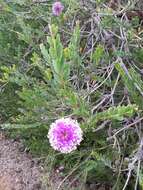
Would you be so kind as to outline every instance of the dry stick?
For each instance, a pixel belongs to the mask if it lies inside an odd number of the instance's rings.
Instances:
[[[127,68],[126,67],[126,66],[123,62],[121,57],[118,56],[119,63],[122,68],[127,75],[130,80],[132,80],[132,77],[129,72]],[[127,39],[126,34],[120,26],[120,33],[123,40],[122,45],[123,48],[125,41],[127,44]],[[143,96],[143,92],[136,82],[134,82],[135,87],[136,87],[142,96]],[[115,46],[111,47],[115,50],[116,50]],[[122,17],[122,20],[125,15],[124,13]],[[122,51],[122,48],[121,49]]]
[[[127,179],[124,186],[122,190],[125,190],[127,186],[131,176],[132,172],[133,168],[134,170],[134,165],[138,159],[135,157],[133,161],[130,165],[129,168],[130,166],[128,173]]]
[[[113,146],[114,148],[117,143],[117,145],[119,154],[121,154],[121,150],[119,141],[118,140],[115,136],[114,138],[114,142]]]
[[[120,179],[121,170],[123,163],[124,159],[122,158],[121,160],[121,164],[119,166],[119,173],[118,173],[116,182],[112,189],[113,190],[115,190],[117,185],[118,185],[119,177]]]
[[[109,96],[111,100],[111,96],[112,97],[114,93],[119,79],[120,75],[121,74],[118,74],[115,84],[112,90],[111,95],[109,95]],[[100,103],[99,101],[99,105],[98,103],[92,110],[92,114],[96,108],[97,109],[100,105],[102,105],[103,102],[107,100],[108,97],[104,97],[101,101]],[[111,73],[110,71],[108,75],[110,78]],[[98,85],[98,87],[99,87],[99,86]],[[96,87],[96,89],[97,89],[97,88]]]
[[[143,144],[143,139],[142,137],[140,145],[136,154],[134,157],[133,162],[129,164],[129,170],[127,179],[125,184],[122,190],[125,190],[128,184],[129,180],[131,176],[132,171],[134,168],[136,162],[138,161],[138,173],[140,168],[140,164],[141,156],[142,156],[140,152],[142,152]],[[136,184],[135,186],[135,190],[136,190]]]
[[[127,5],[124,9],[123,8],[119,14],[118,9],[121,8],[121,3],[120,5],[119,0],[110,0],[109,3],[109,5],[108,6],[114,10],[115,12],[116,10],[116,15],[120,17],[124,13],[126,14],[128,19],[131,19],[136,16],[137,17],[142,20],[143,20],[143,12],[140,8],[140,10],[133,10],[135,9],[131,10],[128,10],[129,5]],[[134,4],[134,7],[136,3],[140,1],[138,0],[134,2],[133,3],[132,7]]]
[[[105,121],[96,129],[92,131],[95,132],[96,132],[106,127],[107,123],[108,125],[110,121],[108,120],[106,121]]]
[[[113,70],[114,70],[114,66],[112,65],[111,64],[111,69],[108,75],[103,81],[102,83],[92,90],[91,89],[90,95],[92,93],[102,86],[107,80],[110,76]]]
[[[72,175],[74,171],[76,171],[80,165],[79,165],[73,169],[61,182],[57,188],[57,190],[61,190],[60,189],[62,185],[68,178],[68,177]]]
[[[76,171],[83,163],[87,163],[85,162],[90,158],[91,154],[89,154],[89,156],[84,160],[86,161],[84,161],[80,164],[79,164],[74,168],[73,169],[61,182],[57,188],[57,190],[61,190],[60,189],[63,184],[68,178],[68,177],[72,175],[74,171]]]
[[[107,139],[107,140],[111,140],[113,138],[117,135],[124,130],[126,130],[132,126],[138,123],[143,120],[143,116],[142,118],[140,118],[134,122],[124,127],[119,130],[112,136]]]
[[[91,111],[93,115],[93,113],[100,105],[102,105],[108,98],[109,100],[109,96],[105,96],[98,104],[93,107]]]
[[[114,95],[115,91],[116,88],[120,77],[120,73],[118,73],[118,75],[116,81],[112,90],[111,95]]]
[[[137,190],[138,186],[139,174],[140,168],[141,160],[138,161],[137,172],[137,176],[135,184],[135,186],[134,190]]]
[[[132,80],[132,78],[129,72],[128,71],[128,70],[120,57],[118,57],[119,62],[118,62],[127,75],[130,80]],[[142,96],[143,96],[143,92],[141,88],[140,88],[136,82],[133,83]],[[115,48],[114,49],[115,51]]]
[[[80,179],[78,178],[82,176],[83,172],[82,170],[72,181],[68,184],[69,190],[71,186],[75,181],[76,183],[76,180]]]
[[[33,3],[45,3],[49,2],[49,0],[33,0]]]
[[[132,169],[130,169],[128,173],[128,176],[125,184],[122,190],[125,190],[127,186],[131,176]]]
[[[108,70],[111,66],[111,69],[108,75],[104,80],[102,80],[104,81],[99,84],[95,84],[91,91],[86,94],[84,98],[85,99],[90,95],[104,84],[108,79],[112,73],[112,72],[114,69],[114,65],[113,64],[109,66],[108,65]],[[104,77],[106,74],[103,74]]]

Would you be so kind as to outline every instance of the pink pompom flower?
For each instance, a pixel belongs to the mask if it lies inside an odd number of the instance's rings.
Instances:
[[[83,133],[78,123],[74,120],[70,118],[62,118],[55,121],[55,122],[51,124],[48,134],[49,141],[51,145],[53,148],[54,149],[63,153],[69,153],[76,149],[78,145],[79,145],[83,138]]]
[[[55,16],[59,16],[62,12],[64,9],[64,7],[62,3],[58,1],[54,3],[52,7],[52,11]]]

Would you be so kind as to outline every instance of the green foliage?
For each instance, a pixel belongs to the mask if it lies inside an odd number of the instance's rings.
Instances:
[[[79,24],[77,21],[76,26],[74,29],[73,34],[70,41],[68,48],[69,52],[69,58],[72,62],[70,63],[73,64],[77,67],[79,67],[79,65],[80,65],[82,61],[80,55],[79,56],[80,44],[80,29]]]
[[[64,82],[68,80],[70,72],[70,65],[67,63],[65,63],[64,53],[63,49],[64,50],[63,46],[61,42],[59,34],[57,32],[57,28],[54,25],[50,26],[50,32],[51,36],[46,38],[49,45],[49,54],[46,50],[45,46],[42,44],[40,45],[41,51],[46,61],[50,66],[54,76],[54,80],[56,84],[57,83],[61,85],[64,85]]]
[[[126,68],[124,64],[120,64],[118,63],[115,65],[117,70],[118,70],[122,77],[126,87],[127,87],[127,88],[135,103],[142,109],[143,109],[142,99],[143,97],[143,83],[141,79],[141,76],[132,68],[128,70]]]
[[[136,48],[135,50],[134,48],[133,57],[136,61],[141,62],[143,61],[143,48]]]
[[[19,112],[18,113],[17,107],[18,109],[19,105],[17,101],[18,101],[18,97],[16,93],[15,94],[15,89],[17,89],[17,86],[15,85],[9,84],[4,85],[6,86],[1,86],[0,89],[0,117],[2,122],[7,121],[12,120],[9,118],[17,116]]]
[[[110,183],[108,182],[111,181],[112,177],[112,171],[107,168],[102,161],[98,160],[100,161],[96,161],[90,160],[92,161],[88,161],[86,166],[85,167],[86,171],[88,172],[87,179],[88,182],[92,183],[96,177],[96,181],[102,183],[100,182],[104,183],[102,182],[106,183]],[[107,177],[107,173],[108,171],[108,175]]]
[[[138,111],[138,109],[136,105],[129,105],[125,106],[111,107],[109,109],[104,111],[100,113],[98,113],[90,119],[90,121],[92,125],[96,125],[99,121],[110,120],[118,120],[120,121],[124,120],[124,117],[131,117],[135,114],[134,113]]]
[[[81,117],[85,117],[85,118],[89,116],[90,114],[89,108],[85,101],[84,101],[82,97],[80,97],[76,92],[75,93],[72,89],[69,88],[61,90],[61,97],[64,104],[65,105],[70,109],[71,109],[73,114],[78,116]]]
[[[140,171],[139,176],[139,184],[141,189],[143,189],[143,175],[142,171]]]
[[[142,48],[142,33],[139,26],[139,18],[129,19],[125,19],[124,13],[129,6],[122,0],[119,13],[109,8],[108,4],[105,0],[91,1],[84,2],[73,0],[63,0],[64,8],[63,14],[58,17],[53,16],[51,9],[53,1],[49,1],[44,3],[25,0],[3,1],[0,1],[0,108],[0,128],[9,132],[9,135],[14,138],[20,136],[29,150],[36,155],[47,157],[49,167],[55,167],[61,165],[65,166],[65,175],[68,175],[75,168],[74,175],[81,181],[91,183],[99,183],[106,184],[115,189],[122,189],[126,174],[129,162],[134,159],[134,155],[141,140],[142,128],[143,98],[142,57],[143,53]],[[84,138],[78,149],[70,154],[64,155],[53,151],[48,142],[47,135],[50,124],[57,119],[63,117],[72,117],[79,122],[84,134]],[[135,189],[133,184],[136,179],[136,162],[130,181],[130,190]],[[140,167],[139,179],[139,183],[142,189],[142,171]],[[121,9],[125,4],[125,10]],[[125,128],[131,124],[130,128]]]
[[[96,47],[96,49],[94,53],[93,53],[92,57],[93,63],[94,61],[96,65],[98,65],[100,60],[103,58],[104,54],[104,50],[103,46],[99,45]]]

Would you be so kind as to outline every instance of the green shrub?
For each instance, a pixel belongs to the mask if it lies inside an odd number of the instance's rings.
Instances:
[[[54,17],[51,12],[52,1],[45,3],[40,3],[32,1],[16,1],[10,2],[0,1],[0,24],[1,25],[0,34],[0,119],[2,117],[1,128],[10,131],[12,137],[19,135],[23,139],[30,151],[40,156],[46,156],[53,168],[62,164],[65,168],[65,175],[71,172],[84,183],[98,183],[106,184],[114,189],[122,189],[127,182],[129,189],[134,189],[135,184],[142,186],[142,172],[141,163],[142,130],[143,88],[141,64],[142,59],[141,41],[134,45],[138,46],[135,51],[133,46],[136,30],[139,24],[129,20],[121,19],[121,15],[116,15],[112,9],[105,9],[104,1],[95,2],[91,1],[84,5],[80,2],[74,0],[68,1],[63,1],[65,6],[64,13],[59,17]],[[70,154],[65,155],[56,153],[50,146],[47,137],[48,130],[51,123],[57,119],[66,116],[71,116],[79,122],[84,134],[84,139],[78,149]],[[125,178],[131,170],[130,181],[126,181]],[[132,162],[134,167],[130,170],[129,166]],[[137,38],[142,38],[139,33]],[[96,10],[96,14],[92,13]]]

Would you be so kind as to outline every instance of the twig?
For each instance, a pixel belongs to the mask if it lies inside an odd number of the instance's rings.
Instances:
[[[136,124],[143,120],[143,116],[142,118],[140,118],[134,122],[124,127],[119,130],[112,136],[107,139],[107,140],[111,140],[113,138],[117,135],[124,130],[126,130]]]

